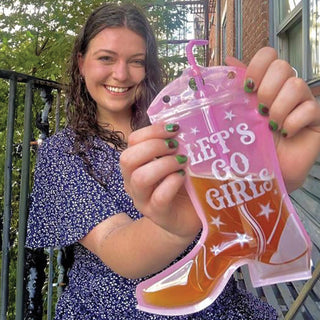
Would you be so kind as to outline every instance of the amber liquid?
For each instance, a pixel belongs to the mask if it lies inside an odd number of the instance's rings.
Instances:
[[[289,215],[288,209],[282,199],[282,195],[275,179],[271,180],[272,190],[265,191],[264,187],[265,181],[255,181],[254,186],[244,179],[246,198],[253,198],[246,202],[240,193],[236,198],[228,188],[220,189],[230,181],[221,181],[204,177],[191,177],[191,181],[200,204],[205,214],[208,227],[208,233],[203,247],[193,260],[193,264],[189,273],[187,284],[183,285],[174,285],[168,288],[153,292],[144,291],[143,295],[146,302],[152,305],[167,307],[176,307],[194,304],[201,301],[212,292],[221,281],[227,269],[236,262],[243,258],[255,259],[268,264],[272,255],[277,249],[279,240]],[[208,203],[206,196],[209,190],[219,191],[219,196],[211,198],[216,208],[223,204],[227,207],[220,210],[213,209]],[[257,190],[263,190],[265,193],[254,199],[254,195]],[[249,216],[243,215],[243,207],[249,212]],[[242,202],[231,207],[227,205],[238,202]],[[261,233],[265,240],[261,242]]]

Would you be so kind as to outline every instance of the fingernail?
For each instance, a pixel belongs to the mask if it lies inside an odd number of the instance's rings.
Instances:
[[[258,106],[258,110],[261,115],[263,116],[267,116],[269,114],[269,110],[264,104],[260,103]]]
[[[254,85],[255,87],[253,80],[249,78],[245,81],[244,90],[248,93],[249,93],[253,92],[254,88]]]
[[[165,142],[168,148],[173,149],[178,147],[178,141],[174,139],[165,139]]]
[[[182,176],[185,176],[186,173],[185,170],[181,169],[177,171],[178,174]]]
[[[269,129],[272,131],[276,131],[278,129],[278,125],[275,121],[271,120],[269,122]]]
[[[179,164],[183,164],[184,163],[188,160],[187,156],[183,155],[176,155],[176,158]]]
[[[197,91],[198,90],[195,79],[193,78],[192,77],[189,81],[189,86],[192,90]]]
[[[281,136],[285,138],[286,138],[288,134],[286,130],[284,129],[282,129],[281,132]]]
[[[177,124],[166,124],[165,129],[166,131],[171,132],[177,132],[175,131],[179,130],[179,125]]]

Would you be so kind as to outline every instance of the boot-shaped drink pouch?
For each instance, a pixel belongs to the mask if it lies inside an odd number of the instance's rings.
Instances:
[[[225,66],[204,68],[196,64],[191,50],[195,44],[204,45],[206,40],[193,40],[187,46],[187,54],[190,65],[181,76],[166,86],[153,101],[148,111],[151,122],[179,123],[180,128],[178,153],[189,155],[189,161],[185,186],[203,226],[201,237],[191,252],[179,261],[162,272],[139,284],[136,291],[139,309],[152,313],[168,315],[177,315],[193,313],[201,310],[208,306],[217,298],[236,269],[247,263],[252,282],[255,287],[276,283],[309,278],[311,265],[310,254],[311,247],[310,240],[291,203],[285,188],[279,167],[272,133],[268,127],[268,120],[257,112],[258,101],[255,93],[246,93],[243,88],[245,72],[243,68]]]

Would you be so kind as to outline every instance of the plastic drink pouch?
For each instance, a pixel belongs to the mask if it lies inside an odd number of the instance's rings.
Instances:
[[[192,52],[193,44],[203,45],[208,43],[204,40],[194,40],[187,45],[187,56],[191,66],[184,71],[181,76],[166,86],[153,101],[148,111],[151,122],[179,123],[180,128],[178,153],[189,155],[189,161],[185,186],[203,226],[201,236],[194,248],[183,258],[162,272],[140,283],[136,291],[139,309],[152,313],[168,315],[177,315],[193,313],[201,310],[210,305],[220,294],[235,270],[247,263],[252,283],[255,287],[276,283],[309,278],[311,274],[311,242],[287,194],[279,167],[272,132],[268,129],[268,119],[257,112],[258,101],[255,93],[246,93],[243,88],[245,72],[243,68],[224,66],[207,68],[196,65]]]

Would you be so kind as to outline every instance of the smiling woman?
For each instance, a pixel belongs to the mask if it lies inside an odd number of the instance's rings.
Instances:
[[[144,14],[136,6],[107,2],[92,13],[76,39],[71,58],[67,116],[67,126],[44,142],[39,150],[30,205],[26,245],[30,247],[71,247],[74,255],[68,285],[57,303],[55,320],[69,319],[88,320],[99,319],[118,320],[137,319],[146,320],[183,319],[220,320],[224,319],[247,320],[273,320],[277,318],[274,308],[264,302],[237,288],[234,279],[229,280],[221,294],[211,305],[197,313],[172,317],[151,314],[137,309],[136,286],[142,281],[165,268],[192,250],[201,228],[201,223],[184,188],[185,176],[188,157],[178,153],[178,141],[174,139],[179,133],[179,125],[175,123],[150,125],[146,110],[162,87],[162,74],[157,54],[156,40]],[[282,157],[282,168],[289,183],[295,177],[303,178],[312,156],[320,150],[318,132],[302,130],[304,126],[318,127],[320,123],[320,108],[314,101],[304,82],[297,82],[294,91],[283,85],[289,72],[281,73],[279,67],[270,68],[277,61],[273,51],[267,48],[256,55],[248,69],[247,76],[261,97],[265,97],[266,91],[273,94],[266,102],[271,115],[279,116],[271,120],[286,124],[292,110],[297,111],[300,119],[304,119],[303,123],[292,123],[287,139],[299,132],[305,133],[305,140],[299,145],[300,140],[284,140],[278,149]],[[283,95],[276,113],[273,103],[278,92]],[[297,167],[296,160],[306,145],[310,147]],[[265,78],[265,73],[273,80],[271,88]],[[282,67],[292,71],[291,67],[281,62]],[[309,112],[301,111],[301,105],[306,106]]]
[[[127,135],[131,132],[131,107],[138,98],[137,94],[139,94],[138,88],[145,77],[145,66],[146,46],[145,41],[141,36],[130,30],[124,27],[118,28],[107,28],[99,32],[91,41],[85,54],[79,54],[79,66],[80,72],[86,84],[87,89],[92,98],[96,101],[97,107],[97,121],[102,124],[107,124],[112,125],[113,129],[117,131],[121,131]],[[122,119],[121,124],[117,120]],[[123,43],[127,44],[124,47]]]
[[[72,62],[70,66],[70,107],[68,113],[69,124],[76,133],[76,143],[87,140],[88,133],[100,136],[118,149],[123,149],[126,145],[126,137],[129,132],[145,126],[149,121],[145,111],[162,85],[162,71],[158,59],[156,41],[150,26],[138,8],[110,4],[95,11],[89,18],[76,40],[72,56]],[[126,111],[126,117],[121,117],[119,112],[112,112],[118,110]],[[96,71],[87,70],[89,65]],[[110,109],[110,100],[115,103]],[[128,116],[132,117],[128,124]],[[95,100],[96,93],[99,99]],[[90,82],[92,76],[95,80]],[[127,108],[130,103],[132,108]],[[97,117],[98,112],[102,114]],[[121,124],[115,121],[120,120]],[[109,108],[105,108],[109,104]]]

